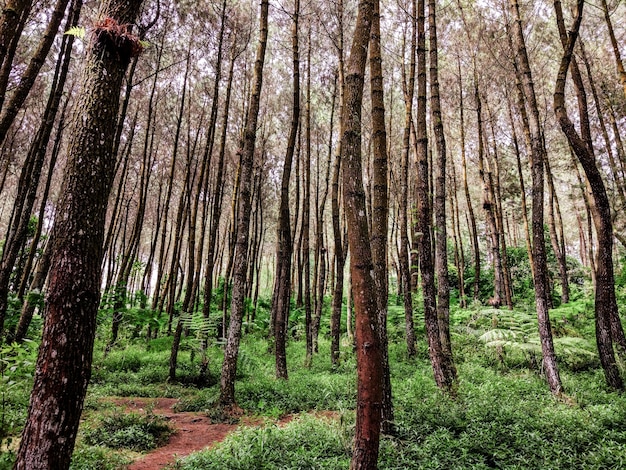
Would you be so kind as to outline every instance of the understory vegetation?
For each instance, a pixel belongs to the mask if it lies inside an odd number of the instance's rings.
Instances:
[[[593,303],[582,284],[573,301],[550,311],[565,394],[559,398],[552,396],[542,377],[540,346],[534,309],[521,301],[515,310],[487,308],[477,303],[466,309],[451,309],[452,341],[460,379],[454,398],[439,392],[432,377],[423,324],[417,308],[418,356],[409,360],[403,337],[403,309],[391,295],[389,310],[389,351],[395,413],[394,432],[383,437],[379,461],[380,469],[466,469],[470,468],[571,469],[623,468],[626,463],[626,397],[608,390],[595,350]],[[167,382],[172,336],[147,340],[144,328],[148,323],[136,310],[126,315],[123,332],[115,345],[106,353],[111,324],[110,316],[103,309],[98,330],[92,377],[71,469],[124,469],[141,454],[165,443],[173,430],[166,421],[150,410],[141,414],[129,413],[110,397],[177,397],[176,410],[204,413],[215,423],[242,424],[220,444],[176,462],[175,469],[337,469],[349,466],[355,418],[356,382],[356,359],[351,341],[343,335],[339,367],[331,368],[327,312],[322,323],[319,346],[310,368],[305,367],[305,345],[297,324],[302,313],[293,308],[288,349],[289,380],[275,380],[274,357],[267,343],[268,300],[263,298],[243,340],[239,361],[236,394],[237,404],[259,424],[249,425],[217,406],[223,343],[213,337],[208,346],[208,376],[198,383],[201,354],[200,332],[214,332],[217,313],[209,326],[186,320],[187,332],[180,349],[176,383]],[[0,431],[3,439],[0,469],[11,468],[19,432],[25,420],[38,342],[29,340],[21,345],[4,345],[0,351],[2,377]],[[616,288],[622,305],[624,289]]]

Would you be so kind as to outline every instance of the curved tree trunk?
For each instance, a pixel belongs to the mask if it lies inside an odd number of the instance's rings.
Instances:
[[[591,208],[597,235],[597,250],[595,272],[595,303],[596,339],[601,363],[603,367],[607,384],[614,389],[623,390],[624,386],[615,359],[613,348],[612,314],[617,312],[612,258],[613,242],[612,224],[609,203],[602,177],[597,167],[590,142],[579,135],[568,115],[565,105],[565,86],[567,78],[567,72],[572,62],[573,51],[582,19],[584,0],[578,0],[574,24],[568,36],[566,32],[560,2],[556,0],[555,5],[564,52],[560,65],[554,95],[554,108],[557,119],[584,171],[593,196]],[[583,118],[586,113],[584,109],[585,101],[582,89],[578,83],[577,92]],[[583,121],[582,129],[586,133],[587,123]]]

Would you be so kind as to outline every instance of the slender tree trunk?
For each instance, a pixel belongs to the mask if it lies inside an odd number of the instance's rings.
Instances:
[[[516,131],[515,122],[513,118],[512,107],[507,94],[508,110],[512,133],[513,143],[515,151],[518,176],[520,185],[520,192],[521,204],[522,218],[524,226],[524,232],[526,244],[526,248],[528,253],[532,275],[534,280],[534,264],[532,256],[532,246],[528,216],[528,212],[526,194],[526,190],[522,168],[520,147]],[[523,99],[521,104],[523,107]]]
[[[419,235],[417,242],[417,248],[419,256],[419,265],[424,306],[424,315],[431,363],[437,385],[443,389],[449,391],[453,385],[455,379],[449,358],[442,349],[441,336],[437,314],[435,276],[431,242],[432,214],[429,173],[428,142],[426,120],[426,58],[425,35],[425,0],[417,0],[417,111],[416,122],[417,184],[416,231]]]
[[[69,36],[63,39],[57,61],[54,76],[43,117],[37,132],[29,148],[25,163],[20,176],[20,181],[12,219],[2,253],[0,267],[0,336],[1,336],[7,308],[10,278],[19,254],[26,241],[31,214],[35,201],[48,145],[63,92],[68,72],[73,42],[73,37]],[[72,2],[72,7],[68,18],[67,27],[73,26],[78,20],[82,5],[81,1]]]
[[[535,299],[545,374],[551,391],[555,395],[560,395],[563,390],[556,361],[548,310],[547,273],[544,232],[544,162],[546,154],[531,70],[528,59],[519,7],[517,0],[511,0],[511,7],[515,22],[513,34],[517,50],[517,59],[519,63],[525,102],[528,106],[530,112],[528,112],[532,157],[531,169],[532,175],[532,220],[534,277]]]
[[[601,0],[602,7],[604,14],[605,22],[606,22],[613,51],[615,58],[617,71],[619,75],[619,79],[622,85],[624,92],[625,97],[626,95],[626,72],[621,58],[620,49],[614,32],[609,10],[606,0]]]
[[[237,213],[237,235],[235,251],[233,257],[234,261],[233,284],[231,306],[231,313],[221,375],[220,402],[223,406],[232,406],[235,402],[235,381],[241,331],[243,317],[246,286],[248,236],[251,208],[251,183],[257,127],[263,78],[263,70],[267,41],[269,0],[261,0],[260,16],[259,39],[254,70],[253,84],[244,136],[243,147],[240,152],[241,158],[241,174],[239,194],[240,200],[239,209]]]
[[[2,108],[2,112],[0,115],[0,142],[4,141],[8,131],[27,98],[43,65],[55,39],[60,25],[65,15],[65,11],[69,0],[57,0],[55,7],[50,16],[50,19],[36,50],[34,54],[31,58],[28,65],[21,76],[19,82],[12,92],[11,98]]]
[[[221,133],[217,167],[214,190],[212,197],[211,215],[205,272],[203,314],[205,320],[209,318],[211,311],[211,307],[213,284],[213,273],[215,268],[217,240],[222,210],[225,166],[225,155],[231,97],[234,72],[234,64],[240,53],[233,49],[230,63],[224,108],[224,112],[221,124]],[[207,338],[202,341],[203,346],[200,375],[201,378],[205,375],[208,367],[208,360],[206,357],[206,344]],[[227,297],[227,285],[225,282],[224,287],[224,296]]]
[[[623,331],[619,322],[613,327],[613,316],[617,316],[617,306],[615,294],[613,265],[612,261],[613,237],[609,203],[604,184],[597,168],[590,140],[585,138],[585,134],[589,134],[586,101],[581,80],[574,80],[578,97],[582,122],[583,138],[579,135],[568,115],[565,105],[565,86],[567,78],[567,72],[572,62],[573,51],[582,19],[584,0],[578,0],[574,23],[568,35],[565,31],[564,21],[560,1],[554,1],[561,39],[564,49],[557,77],[554,95],[554,110],[561,128],[582,166],[593,195],[592,213],[598,239],[595,272],[595,296],[596,337],[600,359],[608,386],[618,390],[624,390],[624,385],[615,361],[613,346],[618,325],[623,337]]]
[[[305,143],[303,167],[303,196],[302,229],[302,245],[301,250],[303,285],[303,298],[305,314],[306,344],[306,352],[305,365],[310,366],[312,360],[313,346],[313,338],[312,315],[311,292],[310,255],[310,212],[311,190],[311,36],[311,32],[309,27],[308,47],[307,54],[307,85],[306,89],[305,122]]]
[[[401,280],[405,317],[405,331],[407,346],[407,354],[409,358],[414,357],[416,353],[412,298],[410,261],[408,231],[408,196],[409,192],[408,183],[410,147],[413,102],[415,83],[417,24],[417,2],[413,0],[411,5],[413,14],[410,53],[410,66],[408,80],[403,67],[403,87],[405,107],[405,118],[403,140],[403,149],[401,165],[400,186],[400,222],[399,226],[400,236],[399,264],[401,275]]]
[[[331,208],[335,254],[335,277],[332,306],[331,323],[331,363],[333,368],[338,367],[340,348],[340,331],[344,284],[344,271],[346,255],[343,249],[345,240],[342,240],[342,232],[340,214],[340,208],[339,181],[341,165],[341,140],[340,140],[333,170],[331,197]],[[339,115],[343,117],[344,100],[343,19],[343,0],[339,0],[337,13],[339,25],[338,52],[339,64],[338,68],[339,96]],[[340,118],[339,133],[340,137],[343,136],[343,122]]]
[[[291,296],[291,270],[293,246],[291,235],[291,220],[289,196],[289,186],[299,124],[300,112],[300,89],[299,28],[300,0],[294,0],[294,8],[292,28],[292,59],[293,69],[292,78],[293,94],[292,117],[282,175],[277,241],[276,262],[276,274],[274,290],[274,303],[272,307],[272,317],[274,321],[275,356],[276,362],[276,378],[288,379],[286,353],[286,338]]]
[[[437,284],[437,308],[436,313],[439,330],[442,353],[446,358],[446,363],[449,368],[448,372],[452,383],[456,382],[456,369],[453,361],[450,331],[450,289],[448,277],[448,270],[446,212],[446,167],[447,163],[446,144],[443,125],[439,90],[436,6],[436,0],[429,0],[429,17],[428,21],[430,38],[430,89],[431,117],[436,141],[437,157],[437,171],[435,179],[435,215],[436,237],[435,243]]]
[[[370,41],[370,80],[372,119],[373,171],[373,199],[371,245],[375,279],[380,345],[382,360],[382,372],[383,376],[381,417],[382,431],[388,433],[392,431],[394,418],[389,363],[387,327],[388,305],[388,261],[387,257],[389,205],[388,200],[388,169],[387,138],[385,124],[385,115],[383,73],[382,66],[380,28],[380,8],[379,1],[375,1]]]
[[[474,271],[473,294],[473,298],[476,303],[479,299],[481,266],[480,255],[480,251],[478,241],[478,231],[473,206],[469,189],[467,170],[467,163],[465,143],[465,129],[463,92],[461,68],[460,59],[458,61],[459,101],[460,118],[461,148],[462,176],[464,192],[468,211],[470,235],[474,257]]]

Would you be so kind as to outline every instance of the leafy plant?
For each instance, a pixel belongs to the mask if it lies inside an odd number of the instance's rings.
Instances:
[[[0,427],[0,439],[8,435],[13,428],[17,425],[16,416],[9,417],[9,406],[10,402],[9,398],[14,390],[25,385],[25,381],[29,383],[34,369],[35,359],[34,355],[36,350],[35,343],[29,340],[25,340],[22,344],[14,343],[0,345]]]
[[[86,443],[90,445],[104,446],[116,449],[124,448],[139,451],[144,451],[152,449],[164,443],[173,431],[163,418],[150,412],[145,415],[130,413],[126,414],[118,412],[110,415],[104,416],[96,426],[86,431],[84,437]]]

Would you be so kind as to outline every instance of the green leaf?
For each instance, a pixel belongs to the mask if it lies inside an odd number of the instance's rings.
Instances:
[[[71,35],[76,37],[80,39],[84,39],[86,33],[86,29],[83,27],[75,26],[70,28],[63,34],[67,35]]]

